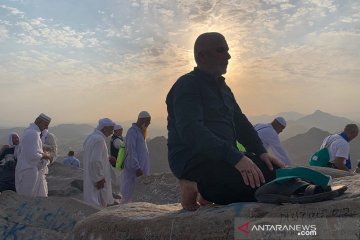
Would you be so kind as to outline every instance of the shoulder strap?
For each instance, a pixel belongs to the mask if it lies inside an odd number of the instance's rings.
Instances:
[[[332,143],[336,141],[336,137],[334,137],[330,142],[329,139],[333,136],[335,135],[330,135],[327,140],[325,144],[324,148],[329,148],[330,147]]]

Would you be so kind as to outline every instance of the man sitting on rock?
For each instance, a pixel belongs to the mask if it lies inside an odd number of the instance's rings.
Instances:
[[[197,202],[204,204],[208,202],[219,204],[227,204],[244,201],[255,201],[254,192],[260,185],[275,178],[274,167],[281,167],[285,164],[267,153],[253,127],[241,110],[236,101],[233,94],[222,76],[226,71],[230,56],[228,46],[224,36],[219,33],[202,33],[197,39],[194,46],[194,55],[197,66],[193,71],[180,77],[173,86],[168,94],[166,99],[168,115],[168,157],[171,170],[180,181],[181,195],[181,203],[184,209],[191,210],[196,210],[199,206]],[[236,148],[236,140],[242,143],[250,153],[247,157]]]
[[[350,154],[350,146],[349,142],[356,138],[358,134],[359,130],[357,124],[347,124],[344,129],[343,132],[330,135],[324,139],[320,149],[327,148],[329,152],[329,166],[333,168],[346,171],[350,171],[351,167],[351,162],[349,152]]]
[[[0,162],[2,162],[2,165],[0,165],[0,192],[7,190],[10,190],[15,191],[15,169],[17,161],[17,152],[20,139],[17,133],[14,132],[9,135],[9,138],[8,145],[4,145],[0,151]]]
[[[74,167],[80,167],[80,161],[74,156],[75,154],[73,150],[71,150],[68,152],[68,156],[63,160],[63,164],[66,165]]]

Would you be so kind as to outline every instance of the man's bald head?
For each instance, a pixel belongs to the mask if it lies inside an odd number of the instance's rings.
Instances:
[[[195,42],[194,47],[194,57],[196,62],[198,63],[198,56],[201,52],[205,53],[211,49],[212,45],[220,40],[225,40],[225,38],[222,34],[215,32],[208,32],[200,35],[198,37]]]
[[[357,125],[355,124],[349,124],[345,126],[344,131],[348,137],[350,141],[355,138],[357,137],[359,130]]]
[[[216,32],[208,32],[200,35],[196,40],[194,46],[194,57],[198,68],[216,77],[220,76],[226,72],[228,61],[231,57],[228,52],[229,50],[225,37],[221,34]]]

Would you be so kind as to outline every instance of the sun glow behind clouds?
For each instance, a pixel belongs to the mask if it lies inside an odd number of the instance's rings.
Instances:
[[[360,51],[359,47],[360,5],[357,1],[321,1],[309,0],[296,2],[284,0],[249,1],[158,0],[149,1],[139,0],[109,1],[103,2],[89,0],[86,5],[80,1],[54,1],[37,0],[33,1],[12,1],[0,4],[0,94],[3,99],[18,99],[12,105],[16,111],[2,113],[28,122],[40,111],[50,113],[55,122],[96,122],[98,118],[105,116],[120,120],[133,119],[140,110],[147,110],[159,117],[166,117],[165,98],[168,90],[178,77],[192,69],[195,65],[193,58],[193,43],[200,33],[212,31],[221,32],[228,41],[231,57],[225,77],[245,113],[250,114],[271,114],[282,111],[310,112],[319,108],[328,112],[349,112],[357,108],[359,84]],[[10,101],[1,101],[0,108],[5,110]],[[319,100],[320,88],[328,92]]]

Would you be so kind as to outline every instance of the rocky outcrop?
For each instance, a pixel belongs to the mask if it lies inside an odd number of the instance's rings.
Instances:
[[[98,211],[99,209],[86,204],[76,199],[60,197],[47,197],[49,198],[35,197],[35,198],[19,195],[11,191],[5,191],[0,194],[0,233],[1,239],[6,240],[20,239],[52,240],[73,239],[72,234],[72,230],[77,222]]]
[[[73,197],[81,200],[83,195],[83,169],[69,166],[67,166],[57,162],[55,162],[49,166],[49,174],[47,175],[48,189],[48,195],[50,196],[69,197]]]
[[[138,178],[134,196],[135,203],[130,204],[113,206],[105,209],[99,209],[88,205],[74,198],[82,199],[82,170],[65,166],[59,163],[54,163],[50,168],[48,179],[49,191],[49,198],[34,198],[22,196],[10,191],[0,193],[0,236],[5,240],[20,239],[77,239],[166,239],[234,239],[235,234],[241,234],[236,228],[245,221],[258,222],[270,218],[278,220],[302,216],[333,217],[341,217],[346,216],[359,219],[360,210],[360,174],[356,175],[342,171],[326,168],[313,168],[334,177],[334,183],[348,185],[349,189],[344,195],[334,200],[303,205],[294,204],[284,205],[279,205],[255,203],[237,203],[225,206],[218,206],[214,205],[200,208],[197,212],[184,211],[178,203],[180,199],[178,181],[172,174],[167,173]],[[337,239],[343,239],[340,235]]]
[[[217,206],[215,205],[203,207],[194,212],[189,212],[182,210],[180,204],[157,205],[149,203],[140,202],[117,206],[105,209],[94,214],[77,224],[74,230],[75,239],[181,239],[235,239],[244,234],[239,228],[245,226],[242,224],[268,222],[270,218],[273,224],[279,224],[287,221],[303,219],[303,224],[307,224],[311,220],[315,221],[318,227],[318,234],[322,234],[320,239],[344,239],[344,232],[331,232],[337,228],[329,229],[323,226],[323,218],[333,218],[350,217],[353,219],[359,219],[360,215],[360,191],[358,187],[360,183],[360,175],[334,178],[334,184],[343,184],[348,186],[347,192],[343,195],[333,200],[315,203],[305,204],[289,204],[281,205],[258,203],[236,203],[225,206]],[[269,232],[267,236],[261,236],[265,239],[272,239],[274,233]],[[335,170],[326,173],[335,175],[342,174]],[[245,235],[243,239],[252,239],[252,237]],[[321,169],[326,171],[329,169]]]
[[[145,177],[141,177],[137,179],[136,187],[134,192],[134,196],[133,200],[136,202],[145,202],[157,204],[163,204],[176,203],[180,202],[180,190],[179,186],[178,181],[173,174],[169,173],[165,173],[161,174],[156,174]]]

